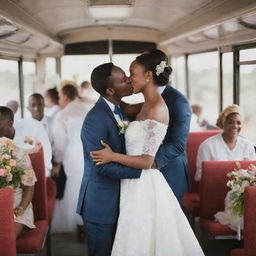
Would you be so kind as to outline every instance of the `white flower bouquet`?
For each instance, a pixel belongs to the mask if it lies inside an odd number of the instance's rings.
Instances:
[[[251,165],[246,169],[244,169],[240,168],[240,164],[238,162],[237,165],[238,169],[228,173],[227,175],[230,179],[227,183],[227,185],[231,190],[229,194],[229,199],[230,203],[229,205],[229,209],[232,213],[238,217],[242,217],[244,214],[244,210],[243,206],[244,202],[244,193],[245,187],[250,186],[256,186],[256,166],[252,165]]]

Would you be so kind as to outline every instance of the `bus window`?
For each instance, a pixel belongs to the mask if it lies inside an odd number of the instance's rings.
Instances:
[[[27,106],[28,98],[34,91],[34,86],[36,74],[36,67],[35,62],[28,62],[24,61],[23,64],[24,83],[24,102],[25,106],[24,111],[25,109],[24,115],[25,117],[30,116],[30,114],[26,107]]]
[[[61,79],[64,80],[73,80],[79,84],[79,85],[84,81],[90,81],[90,76],[93,69],[97,66],[104,63],[109,62],[110,62],[109,57],[109,55],[101,54],[97,55],[71,55],[63,56],[61,59]]]
[[[251,61],[251,60],[255,61],[256,59],[256,48],[252,49],[240,50],[240,61]]]
[[[203,116],[208,118],[206,120],[213,124],[215,123],[218,115],[218,52],[209,52],[205,53],[189,55],[188,60],[189,77],[190,95],[190,104],[200,104],[203,108]],[[209,102],[213,102],[216,104],[209,104]]]
[[[233,53],[224,53],[223,56],[223,109],[224,109],[229,105],[233,104]]]
[[[240,104],[242,108],[244,115],[243,128],[242,126],[241,134],[245,136],[248,139],[255,145],[256,145],[256,122],[255,107],[256,89],[255,91],[256,83],[256,65],[244,65],[240,66]]]
[[[1,90],[0,97],[0,104],[1,106],[5,106],[10,100],[14,100],[20,103],[18,75],[18,61],[0,59],[0,86]],[[17,116],[20,117],[21,113],[20,109],[18,109]]]
[[[170,78],[171,84],[177,89],[185,95],[186,95],[185,75],[185,57],[183,56],[181,56],[176,58],[174,57],[171,58],[171,66],[173,70]]]
[[[46,89],[52,88],[58,86],[58,85],[60,82],[59,74],[58,76],[56,73],[56,59],[52,57],[47,57],[45,61],[45,75],[46,79],[45,86]]]
[[[118,66],[122,68],[125,72],[128,77],[130,74],[129,69],[131,62],[133,62],[135,59],[139,54],[139,53],[137,54],[114,54],[112,60],[113,63]]]

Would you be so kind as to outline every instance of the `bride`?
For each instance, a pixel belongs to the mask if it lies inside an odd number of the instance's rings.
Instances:
[[[111,162],[116,162],[130,167],[143,169],[140,179],[125,179],[121,181],[120,211],[116,233],[111,255],[116,256],[165,256],[169,255],[178,256],[182,255],[186,256],[190,255],[197,256],[205,255],[204,254],[177,200],[161,172],[152,168],[154,161],[154,157],[165,136],[169,121],[168,109],[164,101],[158,92],[157,87],[163,85],[164,78],[169,77],[171,70],[166,61],[156,55],[148,52],[137,57],[130,67],[131,77],[134,93],[142,92],[144,96],[145,100],[141,110],[134,121],[129,124],[125,132],[126,147],[127,155],[113,152],[107,143],[101,142],[105,147],[104,149],[90,153],[97,166]]]

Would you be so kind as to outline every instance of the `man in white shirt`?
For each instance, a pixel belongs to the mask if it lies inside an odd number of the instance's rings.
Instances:
[[[45,164],[45,172],[46,176],[50,176],[52,167],[51,159],[52,157],[52,152],[50,142],[47,134],[42,124],[36,120],[32,119],[23,119],[16,122],[14,128],[13,123],[13,112],[9,108],[1,106],[0,109],[0,137],[6,137],[14,140],[14,141],[23,144],[25,137],[33,137],[38,141],[42,143],[43,148],[44,152]]]
[[[52,123],[52,119],[44,114],[45,103],[42,95],[37,93],[33,93],[35,94],[30,95],[28,102],[28,109],[31,113],[31,117],[36,120],[37,120],[42,123],[46,130],[49,137],[50,141],[52,141],[51,128]]]

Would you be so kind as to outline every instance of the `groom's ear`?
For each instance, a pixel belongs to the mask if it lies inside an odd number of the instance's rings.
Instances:
[[[113,96],[115,94],[115,90],[112,88],[107,88],[106,91],[106,95]]]

